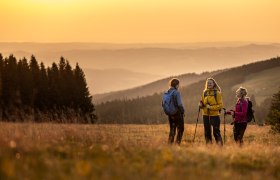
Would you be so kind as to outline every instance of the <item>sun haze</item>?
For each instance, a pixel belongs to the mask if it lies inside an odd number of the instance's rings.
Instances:
[[[279,10],[280,4],[279,0],[209,0],[139,0],[48,0],[1,0],[0,5],[1,30],[0,37],[1,42],[91,42],[134,43],[184,42],[230,41],[280,42],[280,12]]]

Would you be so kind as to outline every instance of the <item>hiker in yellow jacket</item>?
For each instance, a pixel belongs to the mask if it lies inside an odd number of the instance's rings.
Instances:
[[[222,108],[223,104],[222,102],[221,89],[213,78],[208,78],[205,84],[205,88],[202,94],[202,98],[199,104],[199,106],[203,111],[204,132],[205,136],[206,143],[212,143],[212,135],[211,130],[212,132],[211,125],[213,128],[213,134],[215,138],[217,144],[223,145],[223,142],[220,131],[220,112]]]

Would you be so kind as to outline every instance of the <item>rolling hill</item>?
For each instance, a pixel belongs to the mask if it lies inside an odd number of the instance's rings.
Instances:
[[[279,71],[280,65],[280,57],[279,57],[253,63],[225,70],[224,71],[213,76],[217,81],[221,87],[222,91],[224,106],[228,109],[233,107],[236,101],[235,92],[236,88],[240,86],[248,87],[249,95],[252,99],[256,112],[266,113],[267,109],[260,105],[265,99],[270,97],[280,89],[279,83],[280,75]],[[115,100],[110,102],[102,103],[96,106],[96,108],[100,123],[138,123],[142,124],[157,123],[162,123],[167,122],[166,116],[163,113],[161,106],[162,93],[158,93],[153,95],[134,99]],[[201,80],[184,87],[180,89],[186,110],[186,122],[190,123],[195,122],[197,114],[197,105],[200,99],[204,86],[205,80]],[[265,116],[258,115],[256,118],[258,122],[263,122]]]
[[[257,73],[254,73],[246,77],[244,82],[241,83],[234,86],[232,89],[235,90],[239,87],[242,86],[246,87],[251,95],[254,94],[254,95],[256,99],[256,103],[259,105],[267,98],[274,94],[279,90],[280,86],[280,67],[274,67],[276,68],[267,69]]]
[[[155,93],[160,93],[164,91],[168,88],[168,81],[173,77],[168,77],[148,84],[133,88],[125,90],[112,92],[108,93],[100,94],[93,95],[93,99],[96,104],[99,104],[103,102],[110,101],[118,99],[130,99],[142,97],[150,95],[152,95]],[[180,86],[183,87],[191,84],[198,81],[205,79],[210,76],[212,76],[221,72],[223,71],[214,71],[212,72],[207,72],[199,74],[191,73],[180,75],[176,77],[179,78],[181,82]]]
[[[134,87],[154,81],[162,78],[162,76],[157,75],[153,74],[134,72],[129,70],[123,69],[89,69],[85,68],[84,71],[86,77],[90,92],[94,94],[102,93],[110,91],[116,91],[120,90]],[[95,94],[94,97],[96,97]]]

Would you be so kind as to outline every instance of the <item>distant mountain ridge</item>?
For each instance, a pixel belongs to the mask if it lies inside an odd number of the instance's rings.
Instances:
[[[239,42],[230,42],[224,43],[206,42],[204,43],[180,43],[174,44],[170,43],[164,44],[121,44],[99,43],[0,43],[0,52],[3,56],[7,56],[12,53],[18,58],[22,58],[24,56],[28,58],[33,54],[36,58],[42,60],[49,67],[53,61],[58,61],[61,56],[65,57],[73,67],[77,61],[83,69],[103,69],[105,73],[109,69],[121,69],[146,74],[151,74],[150,78],[145,76],[135,79],[135,83],[124,78],[115,79],[115,75],[112,73],[109,81],[106,74],[107,80],[102,81],[102,76],[94,77],[93,73],[86,73],[86,78],[89,83],[92,94],[98,94],[117,90],[126,89],[156,80],[153,75],[160,76],[159,78],[174,76],[181,74],[190,73],[194,72],[199,73],[207,71],[210,72],[219,69],[229,68],[258,61],[264,59],[275,57],[280,55],[280,43],[261,43]],[[112,81],[122,82],[114,87]],[[93,91],[97,86],[100,90]]]
[[[272,45],[280,46],[280,43],[257,42],[232,42],[205,42],[183,43],[109,43],[87,42],[59,42],[55,43],[39,42],[0,42],[0,49],[3,51],[16,51],[20,50],[24,51],[35,52],[44,50],[48,50],[55,51],[79,49],[117,49],[140,48],[155,48],[153,47],[162,48],[175,48],[184,49],[188,48],[193,49],[213,47],[235,47],[244,46],[249,44]]]
[[[168,84],[167,82],[173,77],[169,77],[167,78],[161,79],[144,85],[129,89],[125,90],[117,91],[108,93],[100,94],[93,95],[93,98],[94,102],[98,104],[103,102],[110,101],[118,99],[131,99],[152,95],[155,93],[160,93],[168,89]],[[223,71],[221,70],[217,70],[219,71],[207,72],[199,74],[193,73],[189,73],[177,76],[173,76],[180,80],[180,86],[183,87],[211,76],[213,76]]]
[[[16,49],[9,46],[2,45],[2,47],[0,42],[0,51],[5,57],[11,53],[13,53],[16,57],[31,56],[32,53],[39,59],[41,59],[48,65],[62,56],[69,60],[69,62],[73,64],[77,61],[83,67],[94,69],[126,69],[137,72],[169,76],[187,73],[209,71],[220,69],[228,68],[239,65],[273,57],[280,55],[280,44],[247,44],[242,46],[226,47],[210,47],[192,48],[190,47],[186,48],[171,47],[163,46],[149,46],[131,47],[110,49],[106,48],[102,49],[97,49],[90,46],[88,48],[83,43],[80,48],[77,43],[72,48],[71,44],[55,44],[58,48],[51,48],[44,44],[43,44],[33,48],[37,50],[31,50],[36,44],[28,48]]]

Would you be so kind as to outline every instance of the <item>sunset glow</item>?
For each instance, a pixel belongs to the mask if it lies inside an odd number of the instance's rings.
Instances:
[[[280,12],[277,7],[280,7],[280,1],[276,0],[249,0],[245,1],[239,0],[232,0],[228,1],[218,0],[154,0],[152,1],[144,0],[42,0],[2,0],[0,3],[0,10],[1,26],[0,41],[13,42],[29,41],[34,42],[108,42],[121,43],[142,42],[146,43],[157,42],[189,42],[222,41],[247,41],[270,42],[280,42]]]

